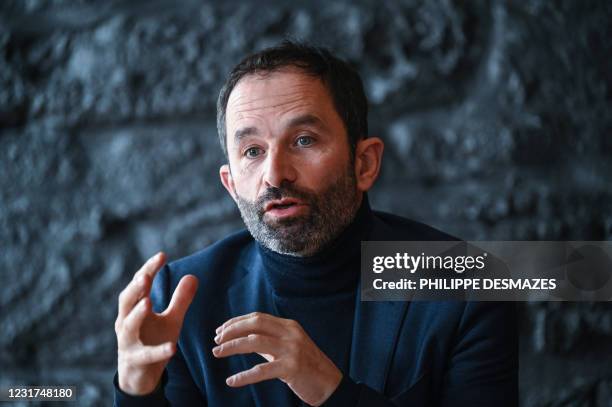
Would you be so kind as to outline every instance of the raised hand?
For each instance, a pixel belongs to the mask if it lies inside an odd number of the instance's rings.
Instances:
[[[147,261],[135,274],[133,279],[119,295],[119,303],[118,314],[115,324],[118,346],[118,378],[120,390],[133,395],[143,395],[153,392],[160,381],[164,368],[176,350],[176,345],[186,312],[196,293],[198,281],[194,275],[184,276],[177,285],[167,309],[160,313],[153,312],[151,302],[149,297],[153,279],[165,262],[165,254],[159,253]]]

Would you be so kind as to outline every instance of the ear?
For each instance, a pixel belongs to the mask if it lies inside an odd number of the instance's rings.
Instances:
[[[358,191],[365,192],[372,187],[379,174],[382,160],[382,156],[384,148],[384,143],[379,137],[371,137],[359,140],[355,150],[355,171]]]
[[[229,165],[230,164],[225,164],[220,167],[219,172],[221,182],[232,198],[236,203],[237,199],[234,182]]]

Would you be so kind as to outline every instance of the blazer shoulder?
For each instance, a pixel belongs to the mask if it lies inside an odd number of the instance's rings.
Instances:
[[[399,240],[446,241],[461,241],[461,239],[421,222],[385,212],[378,211],[374,211],[374,222],[372,233],[372,240]]]
[[[248,261],[248,256],[252,255],[252,249],[254,245],[254,241],[250,233],[246,230],[240,230],[222,239],[199,251],[183,258],[173,261],[169,265],[173,279],[179,279],[184,275],[191,274],[197,277],[201,280],[208,281],[212,278],[219,277],[230,279],[245,261]]]

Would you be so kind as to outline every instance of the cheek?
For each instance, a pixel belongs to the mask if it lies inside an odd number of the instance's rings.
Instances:
[[[248,169],[240,169],[238,175],[234,177],[234,181],[235,189],[238,195],[243,198],[253,201],[256,196],[257,187],[259,184],[259,179],[256,173]]]
[[[330,175],[340,175],[346,172],[350,162],[350,153],[347,146],[343,143],[337,143],[322,155],[320,156],[319,163],[320,167],[325,169]]]
[[[340,177],[346,176],[348,165],[348,160],[338,159],[338,156],[321,155],[317,157],[311,157],[309,161],[304,162],[302,170],[300,172],[302,175],[301,180],[304,186],[317,190],[323,189],[328,185],[333,183]]]

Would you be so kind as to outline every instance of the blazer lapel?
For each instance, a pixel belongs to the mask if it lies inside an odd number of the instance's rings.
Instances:
[[[386,380],[398,337],[408,306],[408,302],[391,302],[361,301],[357,299],[350,361],[350,376],[354,381],[363,383],[384,394]]]
[[[361,283],[360,281],[356,298],[355,314],[350,361],[350,376],[354,381],[363,383],[384,394],[386,380],[402,324],[410,301],[361,301]],[[367,240],[374,241],[394,240],[394,231],[374,215],[372,227]]]
[[[234,317],[251,313],[256,311],[274,314],[274,305],[263,275],[263,267],[261,258],[254,245],[241,263],[245,274],[242,278],[229,288],[228,293],[230,317]],[[292,392],[283,381],[277,380],[269,380],[255,384],[249,386],[256,406],[292,405],[294,397]],[[258,364],[266,362],[264,358],[255,353],[232,356],[241,359],[243,370],[247,370]]]

